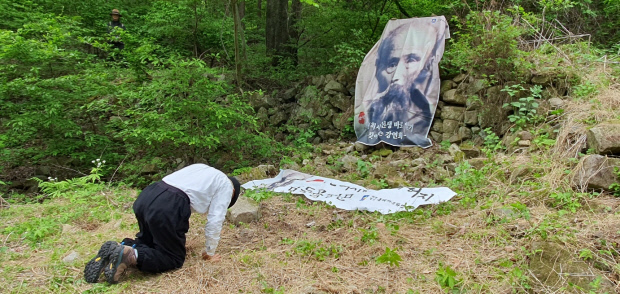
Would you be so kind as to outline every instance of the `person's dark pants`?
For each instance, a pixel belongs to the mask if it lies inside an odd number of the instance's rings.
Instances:
[[[127,238],[123,240],[124,244],[130,246],[134,245],[138,252],[137,267],[142,271],[154,273],[158,273],[182,267],[186,253],[186,234],[189,229],[189,219],[191,214],[189,198],[184,192],[163,182],[157,182],[146,187],[139,195],[133,205],[133,209],[139,225],[140,231],[134,240]]]
[[[116,49],[123,50],[124,48],[124,43],[122,42],[110,42],[111,46],[112,44],[112,49]]]

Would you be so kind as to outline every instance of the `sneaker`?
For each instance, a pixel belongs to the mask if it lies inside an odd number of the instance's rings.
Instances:
[[[84,276],[85,280],[89,283],[96,283],[104,269],[107,265],[109,261],[109,257],[112,252],[111,249],[115,247],[118,243],[114,241],[106,241],[101,247],[96,256],[87,263],[84,270]]]
[[[128,267],[137,265],[137,262],[134,250],[132,247],[119,244],[113,247],[109,259],[109,265],[105,267],[104,273],[107,281],[112,284],[118,283],[122,274],[123,274]]]

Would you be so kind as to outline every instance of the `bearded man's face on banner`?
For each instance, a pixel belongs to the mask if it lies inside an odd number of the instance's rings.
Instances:
[[[432,27],[425,30],[415,29],[410,29],[405,24],[393,30],[381,44],[377,55],[375,76],[378,83],[378,94],[388,90],[392,92],[387,95],[392,96],[412,91],[414,88],[419,89],[421,93],[425,93],[430,77],[429,71],[432,60],[436,39],[437,32]]]

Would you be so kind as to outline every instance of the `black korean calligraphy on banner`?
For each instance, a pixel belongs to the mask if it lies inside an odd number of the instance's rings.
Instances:
[[[373,190],[354,184],[333,179],[310,175],[292,170],[282,170],[275,178],[251,181],[241,185],[246,189],[264,189],[268,191],[303,195],[310,200],[327,202],[338,208],[349,210],[377,211],[383,214],[412,210],[422,205],[436,204],[450,200],[456,193],[446,187],[422,188],[410,187],[390,189]]]
[[[418,146],[426,148],[432,145],[428,135],[438,102],[439,96],[440,81],[438,64],[443,56],[445,41],[449,36],[448,24],[443,16],[434,17],[390,20],[384,30],[380,39],[366,56],[360,68],[356,82],[354,127],[359,142],[368,145],[374,145],[383,142],[396,146]]]

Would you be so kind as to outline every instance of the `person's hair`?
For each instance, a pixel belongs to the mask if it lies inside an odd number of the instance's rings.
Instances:
[[[241,186],[239,182],[235,177],[230,177],[230,176],[228,177],[233,184],[234,190],[234,194],[228,207],[229,208],[233,206],[236,202],[239,196],[240,192],[240,188]]]

